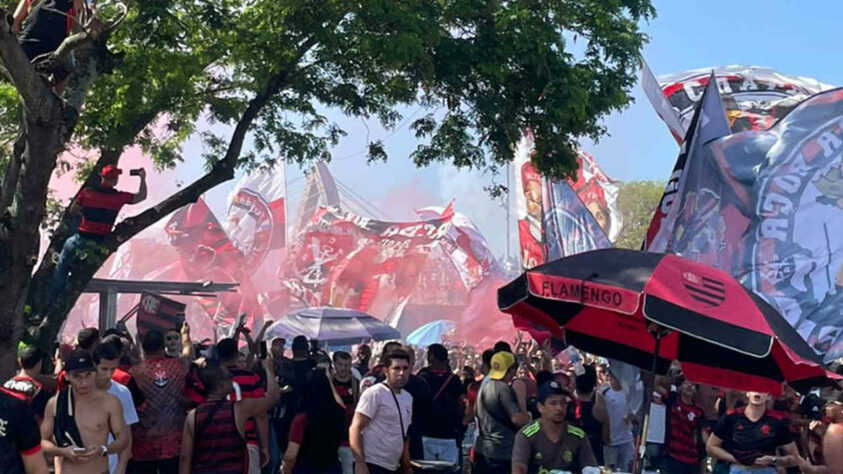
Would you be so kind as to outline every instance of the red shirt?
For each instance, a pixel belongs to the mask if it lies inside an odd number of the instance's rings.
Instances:
[[[146,398],[146,404],[138,410],[139,422],[132,426],[133,451],[132,459],[139,461],[150,461],[176,458],[180,455],[182,433],[185,417],[185,412],[181,405],[181,397],[184,390],[187,370],[180,359],[161,357],[146,360],[129,371]]]
[[[307,415],[304,413],[300,413],[295,416],[290,426],[288,438],[289,441],[301,445],[304,440],[307,424]]]
[[[75,201],[82,209],[83,218],[78,230],[82,233],[104,236],[110,233],[122,206],[131,203],[134,198],[133,194],[115,190],[111,188],[98,187],[96,188],[86,188],[80,191],[76,197]]]
[[[236,383],[240,388],[241,398],[263,398],[265,395],[265,388],[259,376],[255,373],[235,365],[236,366],[227,366],[232,381]],[[184,395],[191,402],[197,405],[204,403],[206,400],[206,392],[198,377],[198,373],[195,366],[191,366],[187,380]],[[248,444],[259,445],[259,438],[254,418],[249,418],[246,424],[246,440]],[[231,401],[235,401],[235,393],[232,392],[227,398]]]
[[[677,461],[688,464],[695,464],[699,462],[701,457],[697,433],[699,433],[704,411],[692,404],[686,404],[674,393],[668,403],[668,425],[667,440],[668,456]]]

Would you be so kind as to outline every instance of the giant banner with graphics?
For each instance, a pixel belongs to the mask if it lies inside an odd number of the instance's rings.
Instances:
[[[456,269],[465,288],[470,291],[476,287],[497,268],[498,263],[487,241],[480,231],[468,217],[461,213],[453,211],[452,204],[446,208],[436,207],[427,207],[416,211],[420,219],[427,221],[437,219],[453,212],[452,224],[448,233],[439,243]]]
[[[454,213],[450,212],[433,219],[415,222],[388,222],[375,220],[334,208],[320,208],[303,231],[292,249],[284,282],[293,296],[312,306],[328,305],[368,311],[378,316],[391,312],[411,295],[425,260],[440,240],[448,235]],[[388,311],[380,311],[384,306]]]
[[[666,97],[670,105],[679,116],[683,129],[678,131],[672,114],[665,113],[663,105],[659,97],[649,91],[648,69],[644,69],[643,82],[648,98],[667,124],[678,141],[682,139],[690,124],[696,104],[701,100],[703,91],[708,83],[709,76],[713,73],[733,132],[748,130],[765,130],[792,109],[797,104],[811,95],[833,87],[808,77],[785,75],[771,69],[755,66],[734,65],[711,68],[702,68],[658,77],[658,84]]]
[[[687,170],[687,179],[669,246],[676,253],[727,270],[745,285],[771,302],[815,349],[829,362],[843,355],[843,235],[843,90],[837,89],[816,95],[800,104],[768,131],[747,131],[716,140],[703,149]]]
[[[622,219],[617,204],[618,184],[606,175],[591,156],[580,150],[578,154],[578,170],[576,178],[563,181],[555,181],[544,178],[532,167],[531,156],[534,151],[534,140],[531,133],[527,131],[517,145],[513,165],[515,169],[514,185],[510,191],[515,195],[515,210],[520,247],[521,268],[526,270],[551,260],[596,248],[611,247],[611,238],[616,238],[622,226]]]
[[[244,177],[230,194],[228,201],[228,213],[225,229],[231,240],[244,256],[246,267],[257,269],[266,257],[270,250],[283,247],[286,239],[285,204],[285,193],[286,189],[284,167],[283,163],[269,169],[259,169]]]

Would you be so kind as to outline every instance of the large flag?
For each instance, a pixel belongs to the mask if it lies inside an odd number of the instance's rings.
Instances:
[[[479,285],[499,265],[487,241],[480,231],[466,215],[452,210],[452,204],[448,208],[434,207],[427,207],[416,211],[421,220],[433,220],[453,212],[452,223],[448,234],[440,240],[440,244],[457,270],[461,280],[466,289],[470,291]]]
[[[678,210],[674,204],[675,200],[681,198],[685,183],[685,169],[697,153],[707,142],[729,134],[729,126],[723,109],[713,72],[708,81],[699,104],[693,116],[681,150],[662,197],[656,210],[647,232],[644,245],[645,250],[660,252],[670,252],[669,242]]]
[[[701,98],[713,71],[732,131],[755,130],[765,130],[800,102],[813,94],[833,88],[810,77],[785,75],[768,68],[738,65],[690,70],[675,74],[660,76],[654,87],[652,74],[645,63],[642,67],[642,85],[649,100],[679,142],[690,125],[696,106]],[[666,109],[663,98],[667,99],[672,113]],[[663,93],[661,98],[656,92],[656,87],[660,87]],[[676,126],[677,115],[683,129]]]
[[[311,306],[329,305],[365,311],[385,305],[391,308],[385,312],[372,310],[372,314],[383,317],[392,312],[411,295],[427,257],[440,240],[449,234],[453,212],[430,220],[403,223],[378,221],[334,208],[320,208],[306,227],[290,252],[289,267],[283,282],[290,290],[292,296]]]
[[[549,261],[587,251],[611,247],[611,243],[596,217],[585,205],[567,182],[552,182],[547,193],[548,204],[546,206],[547,212],[545,216],[545,232],[547,240],[547,255]]]
[[[258,268],[270,250],[283,247],[286,239],[285,204],[285,194],[286,188],[284,166],[282,163],[270,169],[259,169],[244,177],[230,194],[228,201],[228,214],[225,229],[231,240],[245,257],[247,268]]]
[[[837,89],[818,94],[801,103],[773,127],[765,132],[744,132],[712,142],[689,166],[687,181],[671,240],[673,252],[729,271],[745,285],[771,302],[813,347],[830,362],[843,355],[843,231],[843,90]]]
[[[650,69],[646,62],[642,60],[641,69],[641,83],[645,94],[659,116],[665,123],[677,142],[681,143],[687,131],[686,125],[682,123],[678,110],[671,105],[660,84]]]
[[[602,230],[601,234],[605,234],[611,242],[619,236],[623,223],[621,214],[618,207],[618,199],[619,187],[617,182],[612,179],[605,173],[592,156],[579,149],[577,160],[578,169],[576,180],[568,179],[567,183],[577,195],[582,203],[591,213],[597,221]],[[545,185],[551,188],[549,194],[555,194],[554,188],[564,183],[551,181]],[[545,205],[546,210],[550,209]]]
[[[578,154],[578,171],[576,179],[557,181],[544,178],[533,167],[531,157],[534,152],[534,139],[529,130],[517,144],[513,164],[515,173],[514,185],[510,191],[515,193],[515,210],[519,238],[522,269],[529,269],[553,259],[596,247],[611,246],[610,241],[619,234],[623,221],[617,205],[618,184],[606,175],[591,156],[581,150]]]
[[[244,256],[234,245],[217,219],[201,197],[197,202],[181,208],[175,212],[165,227],[170,243],[177,249],[183,263],[182,267],[188,277],[195,280],[202,279],[213,267],[221,267],[231,274],[243,267]]]
[[[532,133],[528,131],[516,145],[515,156],[512,164],[514,173],[514,184],[510,190],[514,195],[514,202],[520,248],[520,260],[522,270],[527,270],[542,264],[546,261],[547,246],[545,241],[543,196],[544,190],[544,179],[533,166],[531,159],[535,149]]]

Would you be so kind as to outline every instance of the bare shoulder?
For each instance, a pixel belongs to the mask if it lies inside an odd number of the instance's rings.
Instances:
[[[51,415],[55,414],[57,402],[58,394],[51,396],[46,405],[45,413],[47,413]]]
[[[834,423],[828,427],[826,433],[826,437],[832,439],[836,439],[843,440],[843,424],[839,423]]]
[[[118,397],[110,393],[105,392],[101,396],[98,401],[98,403],[102,403],[103,407],[109,410],[118,409],[122,412],[122,405]]]

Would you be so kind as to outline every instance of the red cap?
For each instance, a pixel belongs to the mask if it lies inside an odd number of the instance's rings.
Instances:
[[[113,180],[118,178],[121,173],[122,175],[122,171],[114,165],[107,165],[103,167],[100,173],[103,178],[109,179]]]

